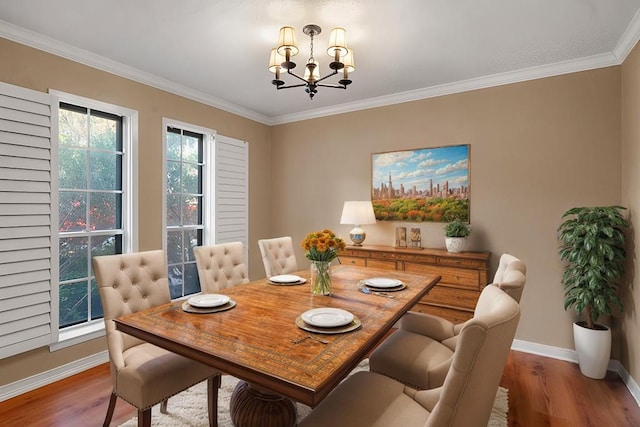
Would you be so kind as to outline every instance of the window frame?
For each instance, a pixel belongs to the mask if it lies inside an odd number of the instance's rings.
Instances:
[[[163,118],[162,123],[162,163],[163,167],[162,202],[162,239],[165,256],[168,256],[168,237],[167,214],[167,149],[166,144],[168,128],[177,128],[187,132],[203,134],[202,173],[202,245],[208,245],[213,243],[213,234],[212,230],[214,221],[214,205],[215,195],[213,194],[214,188],[212,184],[214,172],[214,145],[217,134],[216,130],[168,118]],[[186,298],[191,295],[184,295],[174,299],[178,300]]]
[[[122,225],[122,253],[134,252],[138,250],[138,177],[134,170],[138,163],[138,111],[76,95],[54,90],[49,90],[54,99],[52,103],[52,153],[51,158],[52,166],[51,179],[53,184],[51,192],[52,214],[52,246],[51,327],[51,339],[50,350],[54,351],[92,339],[104,336],[104,322],[102,318],[67,327],[61,330],[59,326],[59,161],[59,113],[60,103],[70,104],[116,115],[122,117]]]

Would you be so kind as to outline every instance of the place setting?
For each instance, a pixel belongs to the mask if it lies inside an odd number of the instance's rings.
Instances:
[[[289,286],[300,285],[306,283],[306,279],[296,275],[286,274],[280,275],[272,276],[268,278],[268,283],[273,285],[284,286]]]
[[[182,307],[183,311],[191,313],[198,313],[203,314],[221,312],[231,309],[236,306],[236,302],[226,295],[218,294],[200,294],[192,296],[182,303]]]
[[[300,328],[308,332],[324,334],[338,334],[350,332],[356,330],[361,326],[361,320],[348,311],[342,309],[327,307],[323,308],[317,308],[306,311],[296,318],[295,325]]]
[[[358,288],[364,293],[390,298],[394,298],[394,296],[388,293],[400,291],[406,288],[406,285],[401,281],[396,279],[380,277],[371,278],[362,280],[358,283]]]

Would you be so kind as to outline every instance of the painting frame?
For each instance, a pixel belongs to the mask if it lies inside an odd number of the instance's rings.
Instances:
[[[470,180],[470,144],[464,144],[440,146],[371,153],[371,198],[377,221],[432,222],[450,222],[457,218],[469,224],[471,191]]]

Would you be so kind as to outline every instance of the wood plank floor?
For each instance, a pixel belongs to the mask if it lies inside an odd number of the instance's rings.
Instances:
[[[640,427],[640,409],[619,377],[611,372],[604,380],[592,380],[581,375],[577,366],[571,363],[515,351],[511,351],[500,385],[509,389],[509,426],[574,426],[578,427],[599,426],[625,426]],[[108,365],[104,364],[74,376],[0,403],[0,426],[50,426],[102,426],[111,389],[111,381]],[[119,400],[115,411],[112,427],[123,422],[135,415],[135,409]]]

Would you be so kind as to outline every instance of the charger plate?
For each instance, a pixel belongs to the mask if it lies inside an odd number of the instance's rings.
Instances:
[[[386,292],[395,292],[400,291],[406,288],[406,284],[402,283],[400,285],[393,287],[383,287],[383,288],[370,285],[367,284],[366,281],[360,281],[359,284],[362,287],[366,287],[373,291]]]
[[[336,327],[328,328],[316,327],[308,324],[303,321],[301,316],[298,316],[295,322],[296,326],[306,331],[315,333],[324,334],[340,334],[350,332],[360,328],[362,322],[356,317],[354,317],[353,321],[347,325]]]
[[[236,302],[230,299],[229,302],[223,305],[215,307],[204,308],[194,307],[189,304],[187,300],[183,302],[182,307],[183,311],[191,313],[206,314],[220,312],[232,309],[236,306]]]
[[[269,284],[279,286],[291,286],[300,285],[306,283],[306,279],[302,278],[300,278],[300,279],[294,282],[281,282],[273,281],[269,279],[268,282]]]

